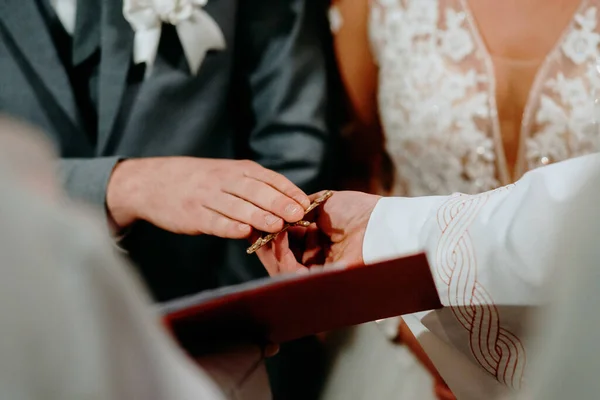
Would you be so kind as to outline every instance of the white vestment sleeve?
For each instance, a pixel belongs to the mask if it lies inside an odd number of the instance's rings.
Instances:
[[[520,388],[526,368],[527,339],[523,334],[528,313],[532,307],[544,301],[544,284],[548,276],[548,267],[560,246],[561,224],[556,223],[557,219],[565,219],[577,206],[577,200],[586,186],[600,172],[600,155],[591,155],[556,164],[529,172],[516,184],[477,195],[454,194],[450,196],[414,198],[383,198],[374,210],[368,225],[363,248],[365,263],[371,263],[379,259],[426,250],[441,301],[445,307],[441,310],[418,316],[420,321],[439,338],[461,352],[471,361],[501,383],[511,388]]]

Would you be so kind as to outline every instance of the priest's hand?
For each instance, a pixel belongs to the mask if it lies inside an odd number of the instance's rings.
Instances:
[[[304,216],[304,211],[310,204],[308,196],[282,175],[264,168],[255,162],[249,161],[184,157],[162,157],[124,160],[116,166],[109,181],[106,200],[108,211],[118,228],[124,228],[138,220],[145,220],[161,228],[175,233],[192,235],[207,234],[229,238],[247,238],[253,229],[269,232],[276,232],[282,229],[284,222],[297,222]]]
[[[336,193],[306,218],[315,222],[308,227],[293,227],[257,251],[258,256],[270,275],[288,272],[305,272],[310,266],[334,263],[354,264],[363,262],[362,250],[363,242],[368,221],[380,197],[360,192],[341,191]],[[319,197],[323,193],[319,193],[311,196],[311,200]]]

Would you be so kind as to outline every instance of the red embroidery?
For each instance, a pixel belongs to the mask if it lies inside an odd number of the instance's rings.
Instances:
[[[454,315],[459,322],[469,333],[470,347],[473,356],[480,365],[500,382],[515,389],[520,387],[523,376],[526,359],[524,347],[518,337],[501,326],[500,315],[491,297],[484,287],[477,281],[477,262],[469,230],[471,224],[494,192],[474,196],[454,195],[438,210],[437,221],[442,233],[440,237],[436,254],[436,268],[438,276],[448,287],[448,301]]]

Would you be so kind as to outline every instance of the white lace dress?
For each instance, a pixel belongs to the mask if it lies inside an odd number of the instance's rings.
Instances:
[[[380,118],[386,141],[386,149],[394,165],[395,178],[392,187],[392,196],[422,196],[457,192],[476,193],[510,183],[532,168],[600,150],[600,73],[598,67],[600,36],[600,0],[583,0],[570,23],[537,69],[522,114],[516,162],[511,166],[505,155],[498,109],[494,60],[488,51],[466,0],[370,0],[369,30],[371,49],[379,69],[378,96]],[[425,371],[416,363],[411,362],[412,356],[387,340],[380,330],[364,326],[353,330],[354,341],[338,351],[325,397],[329,400],[381,398],[416,399],[434,399],[432,385]],[[333,8],[330,14],[334,31],[344,23]],[[419,321],[406,317],[410,327],[418,330]],[[499,388],[482,388],[482,392]]]
[[[600,150],[599,130],[594,115],[594,105],[600,83],[600,75],[596,68],[596,60],[599,54],[598,1],[584,0],[574,18],[537,72],[522,118],[519,150],[513,177],[509,172],[503,148],[497,109],[494,66],[465,0],[379,0],[371,2],[370,33],[373,53],[379,68],[378,96],[380,116],[386,139],[386,148],[394,164],[396,177],[393,187],[393,195],[416,196],[457,192],[476,193],[510,183],[532,168]]]

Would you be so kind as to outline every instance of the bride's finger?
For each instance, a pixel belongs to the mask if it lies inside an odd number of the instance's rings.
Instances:
[[[324,256],[322,242],[321,238],[321,234],[316,224],[314,223],[308,227],[306,231],[305,242],[305,250],[301,259],[302,264],[309,267],[313,265],[322,265],[324,262]]]
[[[289,243],[289,239],[290,237],[288,232],[278,235],[278,237],[273,240],[273,245],[275,248],[275,254],[280,272],[285,273],[297,272],[299,270],[305,269],[305,267],[298,262],[293,252],[290,248]]]
[[[256,254],[263,265],[271,277],[280,273],[279,264],[275,255],[275,250],[272,242],[271,242],[257,250]],[[250,239],[254,242],[261,234],[257,233]]]
[[[278,263],[281,263],[288,251],[291,251],[289,247],[289,237],[288,232],[284,232],[279,234],[276,238],[272,240],[272,244],[274,251],[274,255]]]
[[[280,273],[279,269],[279,265],[272,253],[272,251],[269,247],[271,246],[265,246],[258,251],[256,253],[260,261],[263,265],[267,271],[270,276],[274,276]]]
[[[306,236],[308,229],[304,227],[291,227],[288,231],[288,239],[290,243],[290,248],[292,251],[296,260],[302,260],[303,254],[305,250]]]

